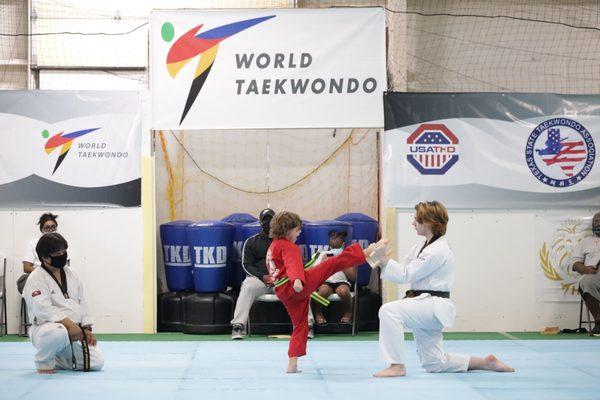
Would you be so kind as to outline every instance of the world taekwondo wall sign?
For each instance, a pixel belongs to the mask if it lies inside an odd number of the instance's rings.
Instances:
[[[151,19],[151,81],[153,112],[152,123],[154,129],[317,128],[338,127],[383,127],[382,95],[387,86],[385,54],[385,11],[381,8],[353,9],[291,10],[154,10]]]
[[[3,142],[0,148],[0,202],[4,207],[71,206],[117,206],[136,207],[141,205],[141,98],[138,92],[114,91],[0,91],[0,123],[3,128]]]

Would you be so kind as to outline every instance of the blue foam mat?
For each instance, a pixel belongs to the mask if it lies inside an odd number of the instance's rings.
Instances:
[[[512,341],[445,341],[445,350],[481,356],[493,353],[517,369],[516,373],[473,372],[454,374],[428,374],[420,367],[413,342],[406,342],[408,375],[404,378],[374,379],[370,375],[385,366],[378,358],[377,341],[309,342],[309,355],[300,360],[301,375],[285,375],[287,341],[255,342],[105,342],[100,344],[106,363],[103,371],[89,373],[61,371],[54,375],[40,375],[35,373],[32,361],[34,350],[30,343],[0,343],[0,399],[45,399],[84,400],[225,399],[259,399],[282,398],[286,400],[423,398],[427,400],[448,399],[456,400],[485,399],[600,400],[600,341],[580,341],[576,340]]]

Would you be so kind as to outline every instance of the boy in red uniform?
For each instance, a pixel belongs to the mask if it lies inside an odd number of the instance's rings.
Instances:
[[[275,293],[285,307],[293,324],[293,331],[290,341],[288,353],[289,359],[287,373],[299,373],[297,366],[298,358],[306,354],[306,349],[308,329],[307,315],[312,292],[318,289],[325,280],[336,272],[352,266],[359,265],[365,262],[365,258],[373,252],[372,247],[364,250],[357,244],[347,247],[340,255],[326,259],[317,266],[304,270],[300,248],[294,243],[301,231],[302,222],[297,214],[289,212],[280,212],[271,221],[271,235],[274,239],[269,248],[266,259],[270,277],[275,287]]]

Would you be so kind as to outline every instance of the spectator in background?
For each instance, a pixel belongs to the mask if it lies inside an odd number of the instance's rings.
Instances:
[[[266,265],[266,255],[272,240],[270,236],[270,223],[276,212],[269,208],[260,211],[259,218],[261,226],[261,230],[258,234],[247,239],[243,246],[242,255],[242,264],[247,276],[242,283],[234,312],[234,316],[231,322],[232,326],[232,340],[238,340],[243,339],[246,334],[246,326],[251,308],[256,299],[262,295],[267,294],[274,294],[274,289],[273,284],[269,280],[269,274]],[[309,312],[309,338],[314,337],[312,326],[312,313]]]
[[[595,323],[591,333],[595,336],[600,336],[600,275],[598,271],[600,264],[600,212],[597,212],[593,218],[592,225],[593,235],[585,237],[576,247],[572,254],[571,263],[573,270],[581,274],[582,276],[579,282],[579,291],[588,308],[594,319]]]
[[[39,236],[30,241],[26,247],[22,263],[23,263],[23,273],[17,281],[18,292],[22,294],[25,284],[29,275],[33,270],[41,265],[41,263],[36,253],[35,249],[39,239]],[[57,231],[58,225],[57,220],[58,216],[51,213],[43,213],[38,220],[39,229],[42,235],[46,233],[52,233]]]
[[[259,215],[259,219],[261,226],[261,232],[247,239],[243,245],[242,254],[242,265],[247,276],[242,283],[234,312],[234,316],[231,322],[232,326],[232,339],[236,340],[243,339],[246,333],[245,327],[247,322],[252,305],[257,298],[263,294],[272,293],[272,285],[268,283],[268,273],[265,264],[266,254],[272,240],[269,236],[269,229],[271,220],[275,213],[272,209],[267,208],[261,211]]]
[[[340,322],[346,324],[351,322],[352,304],[351,288],[349,279],[356,280],[356,266],[337,272],[328,278],[323,285],[319,286],[318,293],[322,297],[327,298],[335,292],[341,299],[343,306],[343,313]],[[341,254],[344,249],[344,245],[347,233],[343,231],[337,231],[333,230],[329,232],[329,250],[321,253],[315,265],[317,265],[322,261],[323,256],[332,257]],[[323,314],[323,310],[322,305],[318,302],[313,300],[312,305],[315,321],[317,325],[321,325],[327,322]]]

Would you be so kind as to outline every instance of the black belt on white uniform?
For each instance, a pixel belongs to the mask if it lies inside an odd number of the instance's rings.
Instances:
[[[90,358],[89,345],[86,338],[85,331],[81,325],[82,324],[78,324],[82,331],[82,347],[83,369],[84,372],[90,372]],[[73,343],[71,340],[72,362],[72,369],[75,370],[77,369],[77,365],[74,348],[73,347]]]
[[[417,297],[420,295],[424,293],[428,293],[432,296],[446,298],[450,298],[450,292],[444,291],[440,291],[420,290],[408,290],[406,293],[405,298],[410,298]]]

